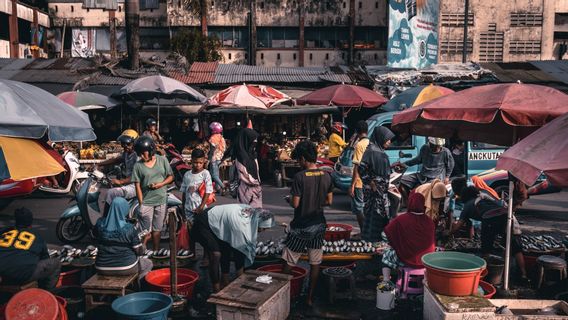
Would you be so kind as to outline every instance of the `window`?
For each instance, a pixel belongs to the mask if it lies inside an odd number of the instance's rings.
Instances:
[[[55,5],[55,12],[58,12],[58,7],[59,6]]]
[[[448,40],[441,40],[440,43],[440,49],[441,53],[452,54],[458,54],[463,52],[463,39],[450,39]],[[472,54],[473,50],[473,38],[472,40],[470,36],[467,41],[467,52]]]
[[[505,149],[505,147],[491,144],[479,142],[473,142],[472,140],[471,144],[471,148],[476,150],[483,149]]]
[[[293,55],[293,60],[296,60],[297,58],[297,56],[295,52]]]
[[[541,41],[539,40],[511,40],[510,43],[510,48],[509,52],[512,54],[540,54],[541,52]]]
[[[377,60],[378,58],[378,54],[375,53],[374,56],[374,60]]]
[[[298,48],[299,29],[295,27],[258,27],[257,30],[257,46],[260,48]]]
[[[361,0],[358,4],[358,8],[361,9],[362,9],[362,4]]]
[[[247,60],[248,60],[248,53],[245,53],[244,55],[244,59]]]
[[[169,48],[170,36],[168,28],[140,28],[140,48],[150,50],[164,50]]]
[[[74,12],[74,6],[71,6],[71,12]]]
[[[325,60],[329,60],[329,53],[326,53],[325,58]]]
[[[449,27],[462,27],[463,29],[464,23],[464,17],[465,17],[464,13],[441,13],[441,20],[442,26]],[[474,24],[474,15],[470,10],[468,14],[468,26],[473,26]]]
[[[228,53],[228,59],[231,60],[232,58],[232,54],[230,53]]]
[[[345,60],[345,53],[343,52],[342,51],[341,56],[342,60]]]
[[[375,2],[375,8],[378,9],[379,7],[379,2]]]
[[[542,26],[543,21],[543,17],[542,13],[515,12],[510,15],[511,22],[510,23],[511,27],[523,27]]]
[[[399,135],[399,134],[395,133],[395,135],[393,139],[391,139],[391,145],[386,149],[390,150],[405,149],[410,149],[414,148],[412,136],[410,136],[406,135],[406,139],[402,139]],[[391,128],[391,124],[389,123],[385,123],[387,124],[382,124],[382,125],[390,130]]]
[[[343,9],[347,8],[346,7],[346,2],[343,2]]]
[[[311,52],[309,55],[309,60],[313,60],[313,55]]]
[[[358,60],[361,60],[362,58],[362,54],[360,53],[358,53]]]
[[[348,48],[349,44],[349,32],[348,28],[342,27],[306,27],[305,30],[305,48]]]
[[[264,2],[260,2],[260,9],[264,9]]]
[[[479,49],[480,53],[480,57],[479,58],[480,62],[503,62],[503,52],[504,32],[480,32],[480,45]]]
[[[281,57],[280,53],[277,53],[277,60],[280,60],[281,58]]]
[[[122,12],[122,6],[118,6],[118,11],[121,12]]]
[[[264,58],[264,53],[263,54],[262,52],[260,56],[262,61]]]
[[[388,31],[388,27],[355,27],[355,32],[354,49],[386,49],[387,45]]]
[[[18,18],[17,20],[18,26],[18,32],[19,42],[23,44],[31,44],[32,42],[31,32],[30,31],[32,27],[32,23],[26,20]]]
[[[247,48],[249,45],[249,35],[247,31],[247,27],[208,27],[208,35],[211,37],[216,37],[221,43],[223,47],[242,48]]]

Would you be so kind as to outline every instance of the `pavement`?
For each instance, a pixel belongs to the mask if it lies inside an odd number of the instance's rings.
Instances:
[[[375,308],[375,288],[379,271],[379,261],[376,259],[369,262],[358,263],[355,272],[357,279],[356,299],[340,299],[332,304],[326,303],[328,290],[324,280],[319,282],[317,291],[316,308],[306,308],[299,299],[292,304],[290,319],[421,319],[422,300],[410,300],[398,305],[394,311],[381,311]],[[527,233],[546,233],[560,237],[568,234],[568,189],[559,193],[531,197],[517,214],[523,231]],[[25,198],[17,199],[0,211],[0,227],[11,225],[13,211],[17,208],[24,206],[34,211],[34,228],[50,244],[61,245],[55,234],[55,229],[60,215],[73,199],[71,195],[63,196],[55,196],[42,193],[37,193]],[[284,236],[284,229],[277,224],[290,222],[293,217],[293,210],[283,198],[289,193],[289,188],[277,188],[267,185],[263,189],[264,207],[271,210],[275,215],[277,226],[259,235],[260,240],[277,239]],[[350,199],[345,193],[337,192],[334,196],[333,206],[326,209],[327,222],[338,222],[354,225],[353,235],[359,232],[356,220],[350,211]],[[210,290],[209,281],[199,281],[195,289],[196,293],[193,304],[197,309],[209,315],[204,318],[213,318],[213,310],[205,302]],[[217,196],[218,204],[234,203],[236,200],[226,196]],[[208,279],[205,269],[199,268],[196,263],[192,268],[199,271],[201,279]],[[87,237],[75,247],[83,248],[93,241]],[[166,247],[167,243],[163,241],[162,246]],[[303,267],[310,268],[304,262]],[[202,256],[199,249],[197,256]]]

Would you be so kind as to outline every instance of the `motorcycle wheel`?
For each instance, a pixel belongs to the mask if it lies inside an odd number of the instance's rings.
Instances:
[[[79,241],[87,235],[89,231],[81,216],[72,216],[74,217],[62,218],[58,221],[56,228],[56,233],[57,237],[61,242],[66,243],[74,243]]]
[[[176,234],[180,232],[181,227],[182,217],[181,209],[177,206],[168,206],[166,210],[166,216],[163,229],[161,232],[161,239],[164,240],[169,239],[168,218],[169,215],[167,214],[168,210],[172,208],[176,208],[176,216],[178,221],[176,230]],[[138,220],[139,205],[138,202],[135,206],[130,209],[128,219],[135,225],[136,229],[141,230]]]

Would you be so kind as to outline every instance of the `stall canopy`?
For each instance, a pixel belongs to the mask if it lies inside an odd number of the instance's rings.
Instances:
[[[497,169],[507,170],[527,185],[533,185],[541,174],[544,173],[549,181],[556,187],[568,187],[568,112],[539,129],[510,148],[500,156],[497,165]]]
[[[297,103],[301,105],[326,105],[342,107],[354,107],[375,108],[387,102],[388,100],[378,93],[372,90],[363,87],[352,85],[341,84],[331,86],[317,90],[302,97],[297,100]]]
[[[62,141],[91,141],[97,139],[87,114],[62,101],[55,96],[46,91],[32,85],[10,80],[0,80],[0,136],[39,139],[47,135],[48,139],[55,142]]]
[[[83,111],[92,110],[104,109],[105,110],[109,109],[121,103],[120,102],[104,95],[96,93],[91,92],[77,91],[67,91],[61,93],[57,95],[58,98],[67,103]]]
[[[235,85],[219,92],[210,98],[207,104],[204,108],[204,111],[213,110],[216,108],[223,108],[221,110],[235,109],[248,111],[257,110],[266,110],[278,105],[294,105],[292,98],[280,91],[268,86],[262,85],[250,85],[245,84],[241,85]]]
[[[475,87],[431,100],[413,108],[401,112],[393,116],[393,129],[400,132],[428,136],[452,138],[458,138],[465,141],[476,141],[500,145],[510,145],[525,137],[550,121],[568,111],[568,95],[554,89],[543,86],[518,83],[514,84],[495,84]]]
[[[420,86],[408,89],[400,93],[394,97],[381,107],[382,110],[387,111],[400,111],[412,107],[419,105],[423,103],[439,97],[454,93],[454,91],[450,89],[444,87],[431,85]]]

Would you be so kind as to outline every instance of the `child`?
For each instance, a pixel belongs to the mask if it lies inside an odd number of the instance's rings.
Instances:
[[[140,136],[135,143],[134,148],[140,159],[134,166],[132,175],[131,182],[135,183],[137,198],[140,204],[139,215],[140,224],[143,230],[151,230],[151,235],[149,234],[143,241],[145,246],[150,237],[152,238],[154,252],[159,250],[160,238],[160,234],[164,226],[164,222],[166,213],[167,195],[167,185],[173,182],[173,174],[167,159],[162,156],[156,155],[156,146],[152,138],[145,136]]]
[[[182,200],[183,206],[188,223],[189,230],[191,230],[195,214],[201,214],[206,207],[206,200],[214,190],[213,189],[212,178],[208,170],[205,169],[206,156],[204,151],[196,148],[192,152],[191,156],[192,160],[192,170],[185,173],[180,189],[182,193]],[[190,248],[192,252],[195,252],[195,243],[191,240]],[[202,196],[199,191],[200,187],[204,184],[205,186],[205,191]]]

